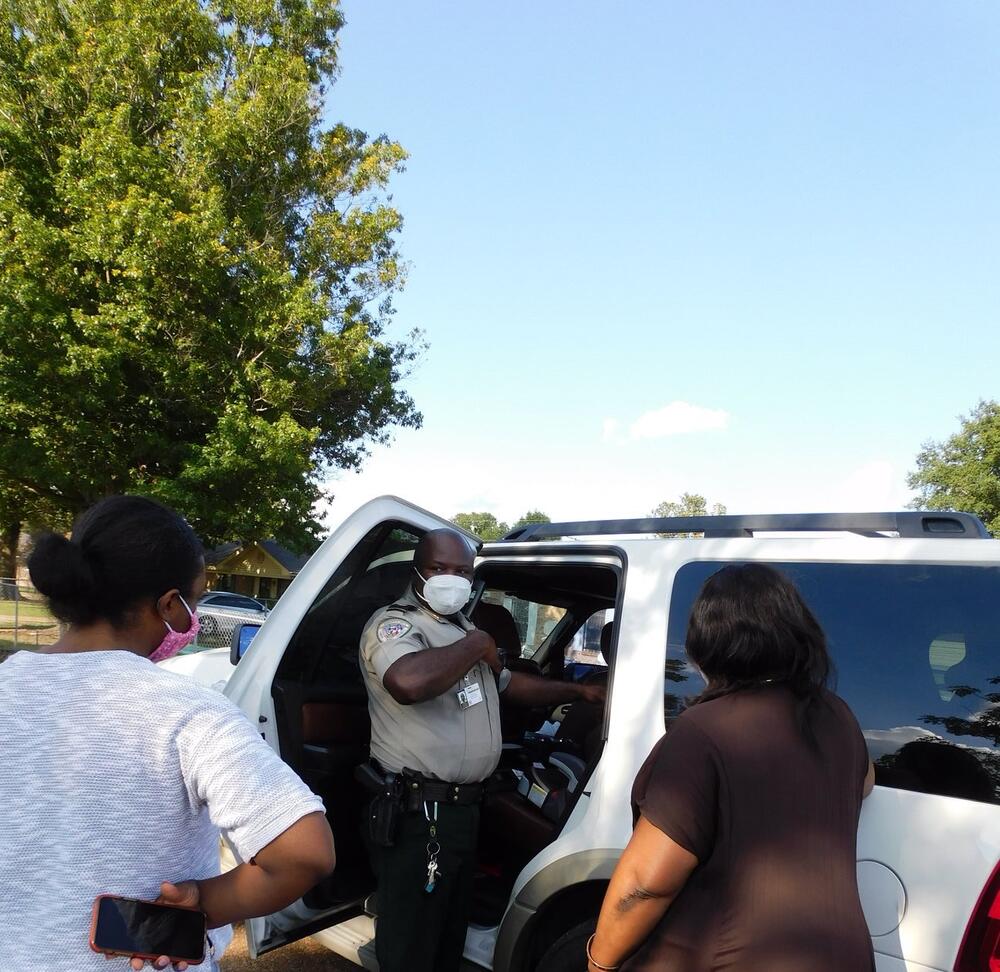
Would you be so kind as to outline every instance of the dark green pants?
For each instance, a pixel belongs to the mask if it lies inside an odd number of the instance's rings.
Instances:
[[[458,972],[462,959],[472,892],[479,818],[479,806],[459,807],[439,804],[436,828],[440,848],[436,883],[433,892],[426,891],[430,826],[423,812],[402,814],[393,848],[368,846],[377,880],[376,954],[381,972]],[[428,807],[433,821],[433,804]]]

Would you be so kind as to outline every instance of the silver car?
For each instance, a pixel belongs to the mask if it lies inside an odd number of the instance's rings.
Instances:
[[[197,643],[193,650],[209,647],[228,646],[235,627],[248,622],[262,623],[269,613],[268,609],[259,601],[249,596],[225,591],[210,591],[203,595],[196,605],[200,623],[200,630]]]

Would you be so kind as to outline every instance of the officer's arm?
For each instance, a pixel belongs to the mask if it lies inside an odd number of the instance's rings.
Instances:
[[[600,704],[605,701],[606,691],[605,686],[587,685],[570,682],[563,682],[521,672],[511,672],[510,681],[502,696],[504,703],[524,707],[559,705],[566,702],[583,701]]]
[[[501,668],[493,638],[477,628],[458,641],[448,646],[430,648],[405,654],[390,665],[382,679],[384,687],[397,702],[405,705],[423,702],[437,697],[448,691],[480,660],[485,660],[495,672]]]

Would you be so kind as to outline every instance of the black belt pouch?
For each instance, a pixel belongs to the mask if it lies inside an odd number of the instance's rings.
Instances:
[[[402,809],[399,799],[394,795],[382,794],[373,798],[369,806],[369,836],[372,843],[376,846],[389,848],[394,846],[399,817]]]
[[[368,806],[367,815],[368,836],[373,845],[381,847],[390,847],[394,846],[399,817],[402,810],[402,791],[401,782],[398,777],[387,777],[377,771],[369,764],[362,764],[355,772],[355,776],[366,788],[375,793]]]

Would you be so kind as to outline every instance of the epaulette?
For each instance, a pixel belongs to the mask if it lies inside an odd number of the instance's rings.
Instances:
[[[408,604],[391,604],[383,610],[396,610],[404,612],[410,612],[418,609],[417,606]]]

